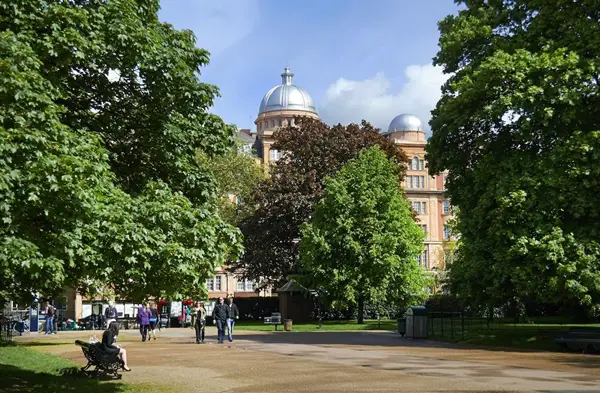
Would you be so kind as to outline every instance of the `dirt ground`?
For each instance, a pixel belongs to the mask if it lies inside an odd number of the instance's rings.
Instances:
[[[192,329],[171,329],[160,331],[158,340],[143,343],[135,330],[121,331],[118,341],[128,350],[132,372],[123,374],[123,383],[150,385],[153,391],[167,392],[183,390],[189,392],[359,392],[491,392],[510,391],[600,392],[600,356],[574,354],[480,349],[432,341],[410,341],[390,332],[323,332],[301,333],[239,331],[233,343],[217,344],[214,327],[207,330],[207,344],[195,345]],[[37,350],[56,354],[80,364],[86,364],[80,349],[71,343],[76,339],[88,340],[92,332],[63,332],[55,336],[25,336],[17,339],[21,341],[40,341],[55,345],[35,346]]]

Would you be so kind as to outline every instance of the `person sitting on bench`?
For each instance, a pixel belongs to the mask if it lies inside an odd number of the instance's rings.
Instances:
[[[102,338],[102,342],[99,344],[99,348],[107,354],[115,356],[119,355],[123,362],[123,370],[128,372],[132,370],[128,367],[127,358],[127,353],[125,349],[120,347],[120,345],[114,344],[115,340],[119,333],[119,327],[118,322],[111,322],[107,330],[103,334]]]

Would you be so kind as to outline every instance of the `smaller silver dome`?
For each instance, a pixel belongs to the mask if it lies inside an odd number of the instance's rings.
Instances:
[[[277,110],[298,110],[311,112],[317,114],[317,109],[311,97],[306,91],[292,83],[294,75],[287,66],[281,75],[282,79],[282,84],[274,87],[265,94],[260,105],[259,114],[266,112]]]
[[[425,131],[423,124],[419,118],[411,114],[400,114],[393,119],[390,124],[388,128],[388,133],[399,131]]]

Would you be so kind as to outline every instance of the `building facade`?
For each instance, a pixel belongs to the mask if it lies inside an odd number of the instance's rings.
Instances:
[[[403,184],[406,195],[417,215],[418,223],[426,234],[422,255],[418,257],[419,264],[428,269],[443,270],[445,266],[447,244],[451,241],[448,222],[452,217],[452,210],[449,200],[444,196],[446,174],[429,176],[425,157],[426,133],[421,120],[411,114],[400,114],[391,120],[388,129],[380,132],[400,147],[409,158],[405,179]],[[274,142],[273,135],[277,129],[293,123],[295,116],[305,116],[320,120],[316,106],[308,93],[292,83],[294,75],[287,66],[281,75],[282,83],[271,88],[262,99],[255,122],[256,128],[255,139],[247,139],[248,130],[239,130],[248,145],[252,142],[252,147],[256,152],[262,165],[266,167],[280,159],[280,152],[272,148]]]

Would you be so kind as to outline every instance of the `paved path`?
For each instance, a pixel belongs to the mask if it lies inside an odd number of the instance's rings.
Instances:
[[[171,379],[180,387],[191,385],[197,392],[278,392],[293,391],[312,392],[317,391],[338,392],[420,392],[443,391],[459,392],[468,391],[494,392],[507,391],[532,392],[600,392],[600,356],[571,354],[485,350],[432,341],[414,341],[403,339],[390,332],[353,332],[273,333],[238,331],[232,344],[219,345],[215,343],[213,328],[207,331],[209,345],[193,345],[193,332],[188,329],[171,329],[162,331],[159,340],[141,344],[134,331],[123,331],[120,338],[131,354],[131,362],[134,372],[124,376],[124,382],[156,383]],[[43,347],[73,360],[81,362],[81,355],[69,345]],[[162,379],[157,379],[156,374],[162,375]],[[70,333],[73,337],[82,333]],[[50,337],[43,340],[54,340]]]

